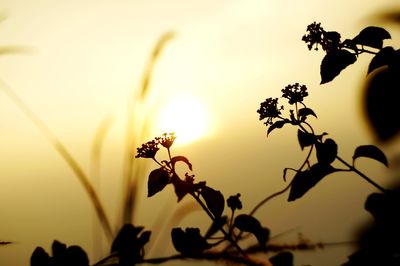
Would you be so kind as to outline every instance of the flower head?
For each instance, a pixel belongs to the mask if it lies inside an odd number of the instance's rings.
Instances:
[[[307,87],[304,85],[300,85],[299,83],[295,83],[295,84],[288,85],[283,89],[281,90],[283,94],[282,93],[282,97],[288,99],[290,104],[298,103],[303,101],[304,97],[308,96]]]
[[[139,158],[154,158],[158,150],[159,150],[157,138],[147,142],[143,144],[142,145],[140,148],[137,148],[137,155],[134,157]]]
[[[263,120],[263,119],[267,118],[267,121],[265,123],[266,125],[270,125],[273,123],[273,119],[277,117],[281,114],[281,110],[283,110],[283,106],[282,105],[279,109],[278,106],[278,98],[267,98],[265,101],[260,104],[260,109],[257,110],[257,112],[260,115],[259,120]]]
[[[341,37],[339,33],[334,31],[326,31],[321,27],[321,23],[315,22],[307,26],[307,33],[301,39],[306,43],[309,50],[310,50],[315,46],[314,50],[318,50],[318,45],[320,45],[324,51],[329,52],[333,50],[336,50],[340,48],[340,39]]]
[[[321,27],[321,23],[319,23],[313,22],[313,23],[307,26],[307,34],[305,34],[302,38],[302,40],[306,43],[309,50],[311,50],[315,44],[315,50],[318,50],[318,44],[321,44],[323,39],[323,35],[325,32],[325,30]]]
[[[169,133],[164,133],[162,136],[162,137],[157,138],[157,141],[164,147],[168,149],[172,146],[173,143],[176,138],[175,133],[173,132]]]
[[[231,196],[227,199],[227,203],[228,207],[232,209],[233,210],[240,209],[238,210],[242,209],[242,204],[239,198],[241,196],[239,192],[238,194],[234,196]]]

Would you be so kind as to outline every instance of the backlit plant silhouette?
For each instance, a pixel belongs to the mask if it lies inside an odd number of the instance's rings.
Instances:
[[[288,202],[300,199],[325,177],[333,173],[342,172],[352,172],[362,178],[381,192],[374,193],[367,199],[366,208],[375,218],[377,224],[364,234],[360,241],[360,249],[349,257],[348,266],[363,265],[399,265],[400,245],[396,241],[400,235],[398,214],[399,192],[382,187],[355,166],[355,162],[362,157],[369,158],[388,166],[388,161],[384,153],[375,145],[363,145],[356,148],[350,162],[340,156],[338,144],[324,132],[315,132],[311,122],[317,118],[317,113],[307,105],[306,100],[309,93],[306,85],[295,83],[282,88],[282,98],[268,98],[262,102],[257,112],[267,128],[267,135],[285,126],[293,126],[297,128],[297,138],[301,149],[306,151],[305,159],[298,168],[289,167],[284,169],[283,174],[284,180],[289,179],[289,172],[294,172],[293,178],[285,189],[267,197],[256,205],[248,214],[238,213],[242,208],[239,192],[226,198],[222,192],[207,185],[206,181],[198,181],[192,171],[192,164],[185,156],[175,155],[172,148],[176,137],[174,133],[166,133],[147,142],[137,148],[136,158],[151,160],[156,167],[150,172],[147,181],[147,196],[152,197],[164,191],[166,186],[173,186],[178,203],[185,197],[191,197],[202,209],[210,219],[209,229],[202,233],[198,227],[181,228],[176,227],[171,230],[171,241],[178,254],[159,258],[146,258],[145,247],[152,235],[142,227],[128,223],[124,225],[113,241],[110,250],[111,254],[94,265],[112,265],[129,266],[144,263],[158,264],[173,260],[206,260],[244,265],[260,265],[289,266],[294,265],[291,249],[310,249],[325,245],[302,241],[293,246],[273,244],[270,240],[270,230],[253,216],[256,210],[273,198],[289,190]],[[326,54],[321,63],[321,84],[330,82],[363,54],[374,54],[368,69],[370,81],[366,88],[366,114],[378,138],[385,141],[394,137],[399,131],[399,120],[389,120],[394,126],[388,128],[381,128],[389,122],[381,120],[384,114],[392,118],[396,114],[394,104],[399,98],[399,50],[383,46],[383,40],[390,38],[390,34],[382,28],[368,26],[352,39],[341,40],[341,35],[337,32],[324,30],[319,23],[314,22],[307,27],[307,33],[302,37],[310,50],[321,48]],[[90,265],[85,252],[77,246],[69,247],[55,240],[52,247],[52,256],[48,255],[43,248],[37,247],[31,258],[31,266]],[[188,171],[182,176],[177,173],[176,168],[177,163],[186,165]],[[257,255],[259,253],[268,253],[269,259]],[[334,161],[340,163],[343,168],[333,166]]]

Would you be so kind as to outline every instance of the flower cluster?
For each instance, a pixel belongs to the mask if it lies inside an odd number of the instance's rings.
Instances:
[[[267,125],[272,125],[273,121],[273,119],[279,117],[280,113],[281,115],[281,110],[283,110],[283,106],[282,105],[279,109],[278,106],[278,98],[267,98],[265,101],[260,104],[260,109],[257,110],[257,112],[260,115],[259,120],[263,120],[263,119],[267,118],[267,121],[264,123]]]
[[[169,133],[165,133],[160,137],[156,138],[157,141],[164,147],[168,149],[171,147],[173,143],[176,138],[175,133],[173,132]]]
[[[301,85],[298,83],[293,83],[295,84],[288,85],[283,89],[281,90],[283,94],[282,93],[282,97],[287,99],[289,100],[289,104],[293,104],[298,103],[303,101],[304,97],[308,96],[307,88],[305,85]]]
[[[172,146],[173,143],[176,138],[175,133],[171,132],[173,133],[164,133],[161,137],[157,137],[152,140],[145,143],[139,148],[137,148],[137,153],[136,158],[154,158],[157,153],[159,149],[158,145],[160,144],[164,147],[168,149]]]
[[[341,44],[340,38],[342,38],[338,32],[332,31],[327,32],[321,27],[321,23],[315,22],[307,26],[307,33],[301,39],[306,43],[309,50],[310,50],[315,46],[314,50],[318,50],[318,45],[320,45],[324,51],[328,52],[339,49]]]
[[[159,148],[158,146],[159,142],[157,139],[153,139],[153,140],[147,142],[143,144],[142,145],[141,147],[137,148],[137,155],[134,157],[139,158],[154,158]]]

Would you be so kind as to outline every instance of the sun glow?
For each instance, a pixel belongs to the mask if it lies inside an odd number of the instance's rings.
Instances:
[[[204,105],[196,98],[192,96],[176,96],[172,98],[161,107],[155,124],[155,128],[158,132],[158,134],[166,132],[175,132],[176,139],[174,143],[181,144],[186,144],[195,141],[209,133],[210,121]]]

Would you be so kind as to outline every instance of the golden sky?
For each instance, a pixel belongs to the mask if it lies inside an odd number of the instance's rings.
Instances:
[[[315,122],[318,130],[329,132],[337,141],[344,157],[350,159],[355,146],[372,142],[359,109],[360,82],[365,76],[367,65],[362,63],[354,65],[333,82],[319,86],[319,64],[323,54],[309,51],[300,39],[309,23],[319,21],[328,30],[336,30],[349,37],[355,36],[362,28],[369,25],[371,16],[399,3],[395,0],[372,1],[264,0],[170,0],[124,0],[119,1],[103,0],[1,0],[0,12],[5,19],[0,24],[0,46],[16,45],[24,48],[24,53],[0,56],[0,86],[11,87],[63,142],[85,169],[89,171],[91,145],[98,126],[105,117],[113,117],[113,124],[105,140],[102,162],[101,197],[113,222],[119,214],[120,195],[121,153],[123,149],[126,106],[134,88],[138,87],[146,62],[154,44],[162,34],[173,31],[176,35],[166,46],[157,64],[151,86],[151,98],[161,105],[180,94],[189,94],[203,103],[213,121],[212,133],[192,144],[179,147],[176,152],[187,155],[193,164],[197,178],[222,191],[227,196],[241,192],[245,209],[249,210],[265,196],[285,186],[281,176],[283,167],[297,166],[303,157],[298,147],[295,130],[276,131],[267,140],[264,128],[256,113],[260,102],[269,97],[279,97],[281,88],[290,83],[301,82],[310,87],[309,105],[317,112],[319,120]],[[88,251],[92,262],[99,258],[99,252],[93,251],[95,217],[87,196],[72,172],[46,139],[5,94],[0,91],[0,241],[12,241],[16,244],[0,248],[0,265],[27,265],[31,253],[38,244],[49,249],[53,239],[82,246]],[[370,218],[362,209],[365,198],[372,190],[356,176],[338,175],[322,182],[317,189],[298,202],[287,203],[285,197],[277,200],[260,211],[257,216],[276,233],[299,227],[299,231],[314,241],[349,241],[357,225]],[[172,193],[147,200],[144,189],[139,203],[137,223],[151,227],[156,211],[150,214],[147,209],[169,200],[171,213],[176,204]],[[345,247],[296,258],[299,264],[310,264],[316,260],[331,256],[328,266],[339,265],[350,251]],[[190,217],[182,222],[187,226],[195,226],[196,218]],[[386,172],[379,166],[372,172],[380,176]]]

